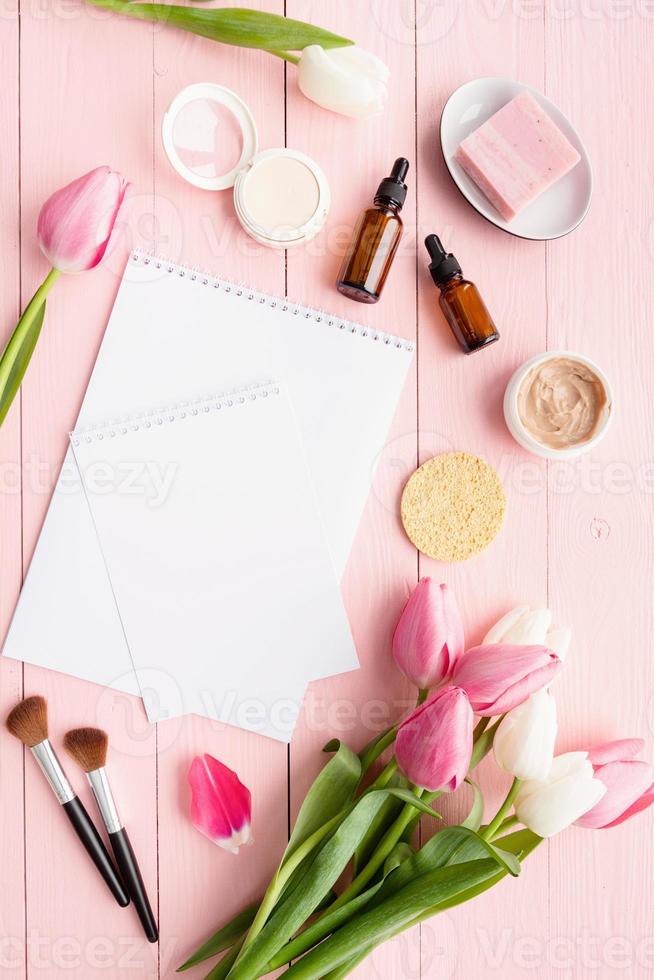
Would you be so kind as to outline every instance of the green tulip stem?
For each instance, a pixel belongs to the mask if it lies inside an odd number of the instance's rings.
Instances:
[[[477,741],[477,740],[483,733],[486,729],[490,721],[490,717],[482,717],[476,726],[473,733],[473,741]]]
[[[415,810],[412,804],[407,803],[403,808],[394,822],[383,837],[369,861],[343,892],[327,909],[330,913],[342,906],[358,895],[384,864],[413,818]],[[422,790],[418,790],[415,795],[429,804],[436,794],[427,794]]]
[[[266,892],[256,915],[244,940],[241,952],[245,950],[261,931],[278,900],[284,887],[296,869],[310,852],[321,842],[323,838],[340,824],[346,811],[345,809],[320,827],[299,846],[277,870]]]
[[[512,815],[504,820],[500,826],[495,833],[493,838],[494,840],[503,835],[514,827],[520,823],[516,815]]]
[[[506,797],[490,824],[486,828],[482,834],[483,839],[491,841],[502,825],[512,807],[516,796],[519,790],[521,782],[518,778],[514,778]]]
[[[30,360],[40,332],[46,298],[60,274],[58,269],[52,268],[30,301],[20,318],[4,350],[0,356],[0,425],[4,419],[19,388]]]
[[[362,779],[377,759],[395,740],[397,734],[398,726],[394,725],[384,735],[374,742],[360,754]]]
[[[398,766],[395,757],[392,757],[373,783],[371,784],[370,789],[382,789],[386,787],[395,773],[397,772]]]

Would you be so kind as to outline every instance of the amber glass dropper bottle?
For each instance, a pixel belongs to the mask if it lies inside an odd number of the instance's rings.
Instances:
[[[381,181],[374,198],[374,206],[365,210],[360,216],[341,266],[337,282],[338,290],[350,298],[362,303],[376,303],[379,299],[401,237],[403,226],[399,215],[406,198],[407,190],[405,180],[410,163],[404,157],[395,160],[390,176]]]
[[[464,352],[468,354],[481,349],[497,341],[500,335],[481,296],[473,283],[463,278],[461,267],[454,255],[446,252],[438,236],[431,234],[425,238],[425,244],[431,260],[429,270],[433,280],[440,290],[439,305],[453,333]]]

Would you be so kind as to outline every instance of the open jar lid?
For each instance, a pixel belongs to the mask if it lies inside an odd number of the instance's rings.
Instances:
[[[189,183],[205,190],[222,190],[233,186],[235,209],[241,225],[256,240],[271,247],[286,248],[308,241],[318,233],[324,224],[330,205],[329,185],[321,168],[309,157],[298,151],[282,147],[257,152],[258,138],[254,119],[248,107],[233,91],[214,83],[198,83],[183,89],[173,100],[162,121],[162,138],[165,151],[172,166]],[[240,144],[237,162],[225,170],[225,153],[235,154],[235,134]]]
[[[163,118],[162,125],[162,138],[165,151],[172,166],[187,182],[205,190],[222,190],[233,186],[240,171],[257,152],[258,136],[255,121],[249,108],[235,92],[214,83],[197,83],[184,88],[173,100]],[[221,158],[228,144],[234,142],[233,126],[229,130],[225,123],[225,115],[234,121],[238,127],[241,145],[240,155],[235,165],[221,173]]]

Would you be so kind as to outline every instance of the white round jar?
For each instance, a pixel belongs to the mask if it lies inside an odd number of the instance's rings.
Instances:
[[[606,376],[595,362],[583,355],[571,351],[560,350],[544,352],[529,359],[516,370],[509,381],[505,391],[503,406],[505,420],[512,437],[527,451],[542,458],[551,459],[569,459],[574,458],[594,448],[606,434],[614,414],[614,400],[612,388]],[[574,445],[561,448],[549,446],[539,441],[527,427],[522,419],[519,408],[519,397],[524,382],[534,370],[556,359],[564,359],[577,362],[594,374],[604,389],[605,401],[604,411],[591,437]]]

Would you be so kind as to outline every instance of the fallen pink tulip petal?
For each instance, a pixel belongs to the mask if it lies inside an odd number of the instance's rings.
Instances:
[[[233,853],[238,853],[240,847],[251,841],[251,793],[234,772],[212,756],[206,753],[193,759],[188,775],[192,793],[191,808],[191,821],[195,828],[215,843]]]

